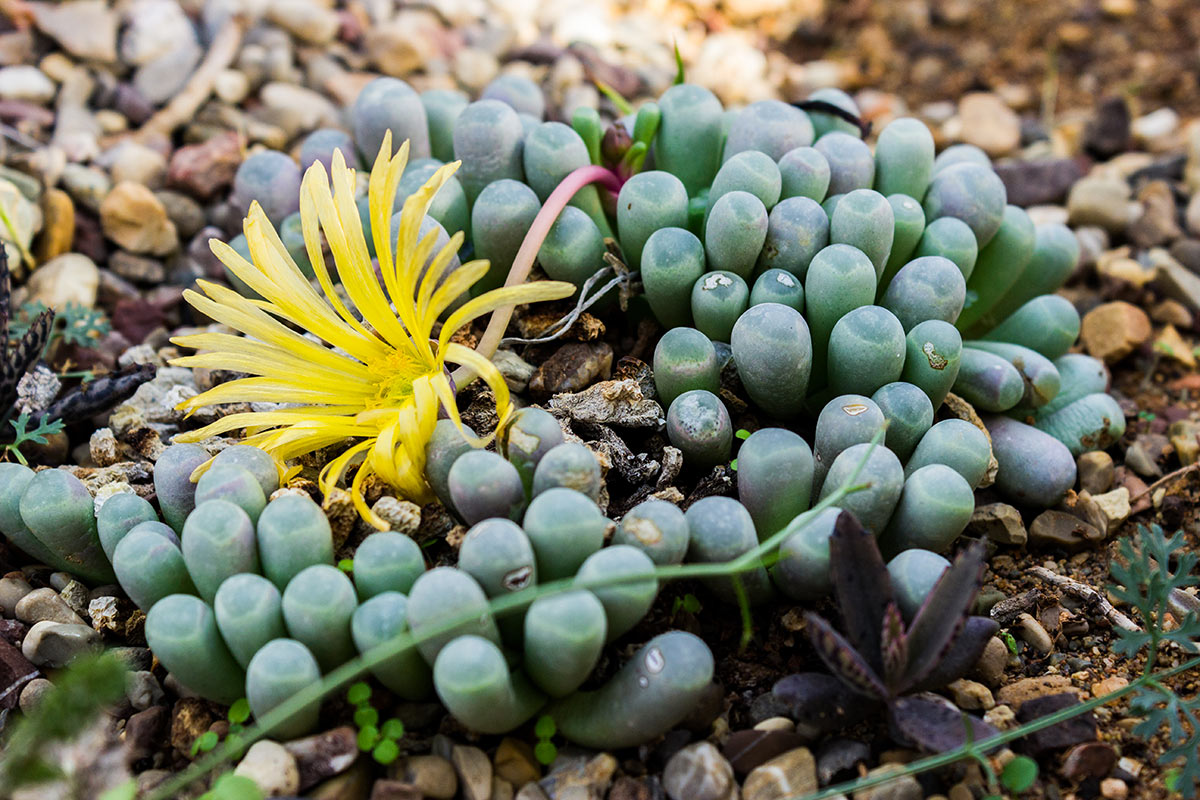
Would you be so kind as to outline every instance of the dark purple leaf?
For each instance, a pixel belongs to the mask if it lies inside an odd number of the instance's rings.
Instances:
[[[846,637],[876,674],[883,673],[880,634],[886,608],[893,598],[889,575],[873,534],[864,529],[851,512],[844,511],[838,516],[830,542],[831,577],[838,605],[841,610]]]
[[[773,697],[786,707],[788,714],[797,724],[797,731],[811,732],[814,736],[842,729],[866,719],[875,714],[880,704],[853,691],[838,679],[823,673],[799,673],[784,677],[775,684],[772,691]]]
[[[816,613],[805,613],[808,634],[818,654],[833,673],[855,691],[878,700],[882,700],[888,697],[888,691],[879,676],[845,638]]]
[[[909,660],[903,678],[899,684],[900,692],[906,691],[921,682],[945,658],[964,624],[983,580],[985,549],[982,541],[976,541],[967,547],[943,574],[917,613],[908,631]]]
[[[881,634],[881,647],[884,681],[892,695],[897,694],[897,682],[902,678],[908,657],[907,640],[902,615],[896,603],[892,602],[886,608]]]
[[[17,399],[17,386],[21,379],[38,361],[50,336],[55,314],[49,309],[40,313],[31,323],[23,335],[13,347],[9,348],[7,338],[7,324],[5,328],[5,339],[0,360],[0,415],[8,410]]]
[[[967,741],[969,729],[971,740],[978,743],[999,734],[999,730],[983,720],[968,715],[947,702],[916,696],[899,698],[890,707],[890,720],[895,738],[901,743],[918,747],[926,752],[939,753],[958,748]]]
[[[938,689],[967,674],[979,660],[988,642],[999,631],[999,625],[992,619],[980,616],[970,616],[944,657],[920,683],[914,687],[917,691]]]

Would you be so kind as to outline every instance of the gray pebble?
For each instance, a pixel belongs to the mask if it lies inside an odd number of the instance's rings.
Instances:
[[[68,624],[83,625],[85,621],[74,612],[64,599],[52,588],[40,588],[30,592],[16,604],[15,613],[18,620],[31,624],[46,621]]]
[[[64,666],[76,657],[88,652],[99,651],[103,647],[100,634],[88,626],[47,621],[41,621],[33,625],[22,644],[22,652],[28,660],[37,666],[56,668]]]

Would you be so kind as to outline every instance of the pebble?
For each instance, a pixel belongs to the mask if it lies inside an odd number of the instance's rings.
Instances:
[[[170,709],[161,705],[157,705],[132,714],[125,723],[124,742],[130,762],[149,757],[161,747],[170,721]]]
[[[789,752],[808,742],[807,738],[795,733],[795,727],[793,723],[788,730],[761,730],[757,729],[736,731],[726,738],[721,748],[722,754],[733,768],[736,774],[745,775],[754,769],[784,753]]]
[[[455,745],[451,751],[451,762],[460,780],[464,800],[490,800],[492,787],[493,768],[490,761],[480,748],[463,745]]]
[[[903,775],[876,786],[858,791],[853,794],[853,800],[923,800],[924,792],[916,778],[911,775]],[[896,764],[885,764],[868,771],[866,777],[874,777],[902,772],[904,765]]]
[[[541,768],[534,755],[533,749],[527,742],[511,737],[505,737],[500,741],[493,759],[495,775],[518,787],[541,778]]]
[[[71,0],[63,3],[32,3],[27,6],[33,13],[35,24],[39,30],[55,40],[69,53],[81,59],[115,63],[117,59],[117,39],[118,15],[107,6],[106,0]]]
[[[1142,345],[1150,338],[1152,330],[1149,318],[1143,309],[1123,301],[1114,301],[1097,306],[1084,315],[1081,326],[1081,339],[1085,348],[1090,355],[1110,363],[1118,361]]]
[[[440,800],[451,800],[457,792],[458,780],[454,766],[447,760],[436,755],[419,755],[410,757],[404,761],[400,769],[395,771],[395,775],[414,788],[423,796]]]
[[[1085,127],[1083,142],[1084,148],[1092,155],[1102,160],[1111,158],[1127,148],[1131,133],[1131,115],[1126,101],[1121,96],[1114,96],[1104,99],[1098,106],[1095,114]]]
[[[10,233],[6,225],[0,232],[0,239],[6,242],[16,241],[26,248],[30,246],[34,235],[42,225],[42,216],[39,208],[24,195],[14,182],[0,178],[0,200],[10,219],[15,238]],[[8,246],[10,264],[16,263],[20,256],[16,248]]]
[[[176,150],[172,155],[168,167],[167,180],[168,186],[180,189],[200,201],[208,200],[231,185],[242,159],[241,143],[237,133],[230,131],[210,138],[201,144],[187,145]]]
[[[28,582],[19,572],[0,578],[0,613],[9,618],[15,618],[15,609],[20,600],[34,590]]]
[[[77,624],[67,624],[51,621],[40,621],[31,627],[22,644],[22,652],[28,660],[36,666],[56,668],[64,666],[77,656],[102,649],[103,645],[99,633],[88,626]]]
[[[992,692],[983,683],[961,678],[954,681],[947,686],[956,705],[960,708],[966,710],[989,710],[995,706],[995,702]]]
[[[569,343],[561,347],[536,369],[529,381],[529,391],[535,399],[545,399],[556,394],[580,392],[598,378],[607,379],[611,373],[613,361],[613,351],[610,345],[602,343]]]
[[[341,22],[337,12],[311,0],[271,0],[267,13],[269,20],[293,35],[311,44],[322,45],[330,43],[337,35]]]
[[[1003,679],[1010,655],[1007,645],[998,637],[992,637],[985,646],[983,652],[973,668],[972,673],[987,685],[993,687],[998,686]]]
[[[28,681],[20,691],[18,703],[21,713],[30,714],[47,692],[54,688],[52,682],[44,678],[36,677]]]
[[[1154,283],[1161,293],[1182,303],[1194,314],[1200,312],[1200,277],[1174,259],[1166,250],[1152,249],[1146,254],[1156,268]]]
[[[1018,627],[1017,632],[1019,636],[1037,652],[1042,655],[1048,654],[1053,648],[1053,640],[1039,621],[1027,613],[1022,613],[1018,618]]]
[[[15,615],[18,620],[30,624],[46,621],[75,625],[84,625],[84,620],[72,610],[65,600],[53,588],[39,588],[28,593],[16,604]]]
[[[373,26],[366,32],[365,45],[367,58],[384,74],[403,78],[441,57],[440,40],[445,38],[442,27],[432,15],[417,11],[403,11],[377,26]]]
[[[161,261],[147,257],[135,255],[122,250],[117,250],[109,257],[108,268],[122,278],[140,283],[155,284],[164,280],[166,276],[165,266]]]
[[[61,181],[64,189],[73,200],[85,209],[98,213],[102,202],[111,190],[112,183],[107,174],[96,168],[74,163],[68,163],[63,170]]]
[[[1090,493],[1094,496],[1108,491],[1112,487],[1115,477],[1115,469],[1113,460],[1111,455],[1104,451],[1090,451],[1080,455],[1077,460],[1077,472],[1080,488]]]
[[[1035,546],[1059,548],[1073,552],[1101,541],[1105,538],[1105,532],[1071,514],[1053,509],[1049,509],[1038,515],[1029,526],[1029,534],[1030,544]]]
[[[181,696],[172,709],[172,714],[169,739],[171,746],[181,753],[188,753],[195,739],[208,730],[215,720],[209,704],[200,698],[192,696]],[[169,690],[174,679],[169,675],[166,681]]]
[[[860,764],[868,763],[871,755],[871,748],[863,742],[842,738],[836,738],[823,743],[817,754],[817,768],[819,783],[823,786],[831,783],[840,776],[847,775],[857,776],[857,771]]]
[[[1064,675],[1045,675],[1037,677],[1024,678],[1002,687],[995,694],[997,703],[1006,705],[1017,711],[1027,701],[1037,698],[1060,694],[1064,692],[1079,692],[1071,683],[1070,679]]]
[[[1112,233],[1122,233],[1138,211],[1138,206],[1130,200],[1130,188],[1126,182],[1117,178],[1088,176],[1075,183],[1068,194],[1067,203],[1069,222],[1072,226],[1087,225],[1097,225]]]
[[[978,146],[993,157],[1004,155],[1016,149],[1020,143],[1020,120],[998,95],[988,92],[972,92],[963,96],[959,102],[958,113],[961,124],[961,137],[964,142]]]
[[[164,699],[165,695],[156,677],[149,671],[141,670],[128,673],[126,679],[126,697],[135,710],[141,711],[160,703]]]
[[[619,764],[614,757],[606,753],[601,753],[593,757],[580,756],[558,759],[550,771],[538,784],[552,800],[602,800],[607,792]]]
[[[757,723],[753,727],[754,730],[771,732],[775,731],[792,732],[795,730],[795,724],[791,719],[781,716],[777,716],[768,718]]]
[[[968,523],[967,530],[971,536],[985,536],[992,542],[1008,545],[1021,546],[1026,543],[1028,536],[1020,512],[1013,506],[998,502],[979,505],[975,508]]]
[[[1096,740],[1097,725],[1093,713],[1086,712],[1025,736],[1022,747],[1033,757],[1049,751],[1060,750],[1088,741]],[[1025,701],[1017,711],[1017,720],[1023,724],[1061,710],[1078,705],[1080,701],[1076,690],[1032,698]]]
[[[1131,125],[1132,133],[1147,149],[1158,152],[1177,143],[1173,135],[1178,131],[1180,120],[1178,113],[1170,108],[1160,108],[1134,120]]]
[[[161,188],[164,184],[167,168],[167,160],[159,151],[134,142],[127,142],[108,152],[111,158],[109,169],[113,182],[119,184],[127,181],[144,185],[151,189]]]
[[[1111,745],[1101,742],[1087,742],[1073,747],[1066,753],[1060,773],[1071,781],[1078,783],[1090,778],[1096,779],[1104,777],[1110,773],[1117,760],[1116,752]]]
[[[1169,451],[1170,445],[1169,439],[1162,434],[1150,433],[1140,433],[1126,449],[1124,461],[1126,466],[1142,477],[1155,478],[1162,475],[1162,470],[1159,463]]]
[[[1068,158],[1043,158],[1039,159],[1018,159],[1002,161],[995,164],[994,169],[1005,185],[1008,203],[1024,207],[1060,203],[1065,200],[1070,187],[1084,175],[1084,171],[1078,159]]]
[[[101,225],[106,236],[128,251],[139,254],[166,255],[178,248],[178,237],[176,227],[168,217],[165,207],[148,187],[128,181],[116,185],[104,199],[100,206]]]
[[[1130,492],[1127,487],[1122,486],[1107,492],[1091,496],[1092,500],[1106,521],[1106,533],[1111,535],[1132,513]]]
[[[56,188],[50,188],[41,197],[41,209],[43,216],[43,227],[37,243],[36,254],[37,260],[43,263],[70,251],[75,238],[76,218],[74,205],[69,195],[63,190]]]
[[[262,112],[265,118],[285,131],[290,139],[319,128],[334,127],[339,124],[341,115],[336,107],[322,94],[299,85],[277,81],[266,84],[259,91],[259,97],[263,104]]]
[[[1094,697],[1101,697],[1107,695],[1124,688],[1129,685],[1129,680],[1122,676],[1110,676],[1091,685],[1091,692]]]
[[[324,732],[285,743],[287,749],[296,760],[300,777],[300,787],[303,791],[323,780],[344,772],[355,762],[359,754],[357,747],[357,735],[355,729],[349,726],[341,726]]]
[[[1145,184],[1138,193],[1138,200],[1141,205],[1142,211],[1139,217],[1128,226],[1127,235],[1136,246],[1146,248],[1161,245],[1179,238],[1183,233],[1176,219],[1176,206],[1173,192],[1169,184],[1162,180],[1153,180]]]
[[[249,778],[254,782],[266,797],[294,795],[300,790],[300,778],[295,758],[282,745],[270,740],[259,740],[250,746],[242,760],[234,770],[234,774]]]
[[[33,272],[27,283],[31,300],[43,302],[47,307],[60,309],[73,302],[87,308],[95,307],[100,280],[99,270],[92,259],[81,253],[64,253],[43,264]]]
[[[1128,786],[1125,781],[1118,778],[1106,778],[1100,782],[1100,795],[1108,800],[1126,800],[1128,793]]]
[[[1193,194],[1186,207],[1184,215],[1184,221],[1187,232],[1192,236],[1200,237],[1200,191]]]
[[[702,740],[682,748],[669,759],[662,773],[663,788],[670,800],[725,800],[736,795],[737,787],[731,766],[713,744]]]
[[[0,68],[0,99],[24,101],[40,105],[49,102],[54,96],[56,89],[54,82],[36,67],[29,65],[14,65]]]
[[[374,780],[368,800],[422,800],[422,796],[416,788],[403,782],[385,779]]]
[[[202,228],[206,222],[205,210],[192,198],[182,193],[169,190],[162,190],[154,193],[166,210],[168,217],[175,226],[181,238],[190,238]]]
[[[804,747],[800,747],[782,754],[753,769],[747,776],[743,784],[742,793],[745,800],[780,800],[791,797],[804,796],[816,791],[818,787],[815,759],[810,750]]]

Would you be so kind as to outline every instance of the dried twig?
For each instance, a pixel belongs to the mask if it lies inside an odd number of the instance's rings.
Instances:
[[[628,281],[638,273],[619,274],[592,294],[588,294],[598,281],[614,270],[612,266],[606,265],[587,279],[580,289],[579,299],[572,311],[552,324],[542,336],[534,338],[506,337],[500,341],[500,346],[539,344],[551,342],[566,334],[583,313],[611,290]]]
[[[163,108],[158,111],[135,132],[131,138],[140,141],[159,136],[168,136],[179,126],[192,119],[199,108],[211,94],[218,75],[232,63],[240,48],[244,32],[245,23],[237,14],[226,21],[213,40],[205,58],[178,94]]]
[[[1157,489],[1192,472],[1200,470],[1200,461],[1198,461],[1175,470],[1165,475],[1152,483],[1144,490],[1135,496],[1131,497],[1129,502],[1131,506],[1141,499],[1151,494]]]
[[[1088,585],[1039,566],[1029,568],[1030,573],[1058,587],[1066,593],[1083,601],[1097,610],[1114,626],[1131,631],[1141,631],[1140,627],[1132,620],[1114,607],[1102,592]]]

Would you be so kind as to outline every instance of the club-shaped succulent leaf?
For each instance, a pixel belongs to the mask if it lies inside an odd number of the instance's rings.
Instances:
[[[256,653],[270,641],[288,636],[282,610],[282,593],[269,579],[253,573],[240,573],[225,580],[218,589],[213,604],[215,619],[223,640],[234,657],[243,668],[247,668]]]
[[[353,558],[353,578],[359,599],[363,601],[385,592],[408,593],[416,580],[425,570],[425,558],[419,545],[406,535],[392,531],[381,531],[369,535],[359,544]]]
[[[145,630],[147,644],[161,663],[184,686],[204,698],[230,705],[244,694],[244,673],[222,640],[212,609],[201,599],[191,594],[173,594],[158,600],[146,615]]]
[[[613,545],[630,545],[644,551],[657,566],[682,563],[687,550],[689,533],[684,513],[673,503],[657,499],[649,499],[637,505],[623,516],[613,535]]]
[[[363,602],[355,611],[351,619],[351,634],[358,652],[364,655],[409,630],[407,613],[408,600],[401,592],[384,591]],[[372,667],[372,674],[389,689],[409,701],[419,702],[428,698],[433,689],[431,668],[416,650],[410,649],[393,655]]]

